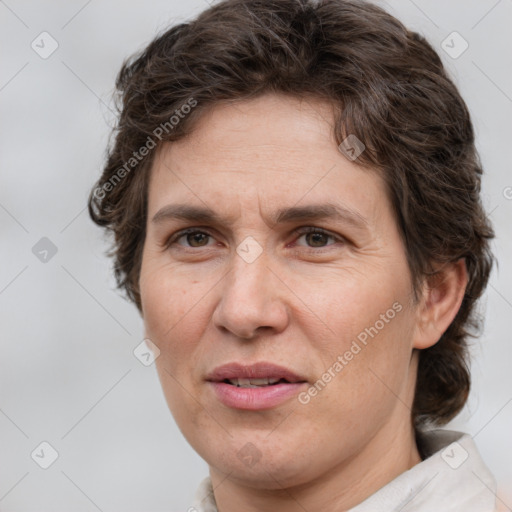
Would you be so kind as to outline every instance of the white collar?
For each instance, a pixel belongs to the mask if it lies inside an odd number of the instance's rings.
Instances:
[[[494,512],[496,508],[496,481],[483,461],[471,436],[463,433],[439,429],[420,433],[419,438],[425,452],[426,459],[400,475],[348,512],[351,512]],[[208,476],[201,483],[196,493],[194,506],[197,512],[218,512],[213,495],[211,480]]]

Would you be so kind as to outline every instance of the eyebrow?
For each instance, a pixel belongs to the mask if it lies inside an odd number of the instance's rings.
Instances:
[[[339,204],[327,203],[315,204],[282,208],[274,212],[269,219],[272,224],[280,224],[304,221],[313,221],[330,219],[347,223],[358,229],[364,229],[368,227],[368,221],[357,211]],[[152,218],[152,222],[157,224],[169,220],[176,219],[198,223],[223,224],[231,225],[235,222],[233,220],[223,219],[215,212],[207,207],[200,207],[187,204],[170,204],[160,209]]]

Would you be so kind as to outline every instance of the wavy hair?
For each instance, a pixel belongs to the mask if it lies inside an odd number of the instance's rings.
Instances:
[[[351,0],[224,0],[207,9],[192,21],[179,24],[160,34],[142,51],[125,61],[116,79],[119,116],[102,175],[89,196],[89,212],[93,221],[113,234],[113,247],[109,253],[114,259],[117,284],[142,311],[138,285],[145,234],[149,174],[156,151],[147,148],[187,136],[205,109],[223,101],[242,100],[273,92],[327,100],[335,112],[334,134],[339,145],[348,134],[355,134],[367,147],[354,163],[382,173],[406,250],[416,295],[424,281],[433,277],[438,266],[464,258],[469,280],[461,307],[450,326],[434,346],[421,351],[412,417],[415,427],[445,424],[463,408],[469,393],[468,340],[481,325],[475,307],[487,284],[493,261],[488,242],[495,236],[479,199],[482,169],[474,142],[474,133],[468,109],[434,49],[422,36],[405,28],[396,18],[369,2]],[[191,98],[196,104],[186,115],[184,105],[191,105]]]

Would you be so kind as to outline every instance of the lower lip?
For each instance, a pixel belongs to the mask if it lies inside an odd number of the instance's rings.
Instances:
[[[292,397],[297,395],[300,389],[308,383],[303,382],[299,383],[282,383],[263,387],[251,388],[246,388],[234,386],[223,382],[210,382],[217,397],[224,405],[232,408],[248,410],[259,410],[268,409],[279,405]]]

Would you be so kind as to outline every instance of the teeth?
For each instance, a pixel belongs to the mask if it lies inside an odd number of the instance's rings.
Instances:
[[[252,388],[260,387],[270,385],[277,383],[282,379],[276,378],[259,378],[253,379],[241,378],[236,379],[228,379],[231,384],[237,386],[237,387]]]

